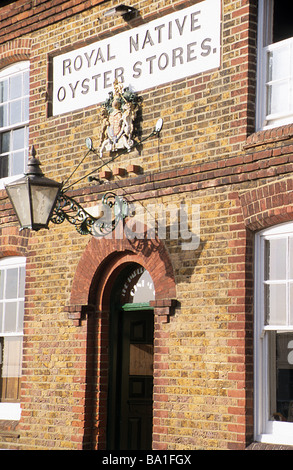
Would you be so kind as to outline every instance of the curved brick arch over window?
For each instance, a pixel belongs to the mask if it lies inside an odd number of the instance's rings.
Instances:
[[[273,183],[258,187],[244,193],[240,197],[244,218],[245,224],[248,229],[255,231],[279,224],[287,222],[293,219],[293,180],[286,178]]]
[[[112,283],[112,280],[123,267],[128,263],[135,262],[143,266],[149,273],[153,281],[156,293],[156,299],[151,303],[155,310],[155,314],[161,315],[166,320],[175,305],[176,292],[176,288],[173,270],[169,256],[162,242],[151,240],[140,241],[139,247],[127,239],[120,240],[110,239],[98,239],[92,238],[87,246],[81,259],[78,265],[72,285],[70,305],[68,309],[71,318],[79,322],[82,316],[91,305],[97,305],[98,309],[103,310],[108,308],[109,292],[109,287]]]
[[[18,227],[10,227],[7,229],[0,229],[0,258],[8,257],[13,256],[27,256],[27,250],[28,242],[29,238],[27,229],[20,233]]]
[[[30,39],[24,39],[20,38],[13,41],[9,42],[5,44],[0,47],[0,69],[8,66],[16,62],[24,61],[25,60],[29,60],[30,57],[32,40]]]

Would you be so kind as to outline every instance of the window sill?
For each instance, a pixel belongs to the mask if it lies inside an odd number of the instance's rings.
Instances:
[[[291,422],[270,421],[272,420],[266,422],[266,433],[261,434],[257,435],[255,440],[262,443],[269,444],[282,445],[293,446],[293,423]]]
[[[293,447],[293,438],[290,436],[286,435],[278,436],[271,434],[264,434],[260,436],[256,436],[256,441],[260,443],[261,444],[265,444],[283,446],[288,446]]]
[[[0,420],[11,421],[19,421],[21,416],[21,408],[20,403],[0,403]]]
[[[5,185],[14,181],[22,177],[24,175],[22,174],[18,174],[20,175],[9,176],[11,177],[0,178],[0,190],[4,190],[5,189]]]

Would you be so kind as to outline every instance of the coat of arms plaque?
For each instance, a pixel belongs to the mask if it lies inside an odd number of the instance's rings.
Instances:
[[[130,151],[134,144],[133,136],[134,126],[134,121],[136,117],[139,105],[139,100],[136,94],[132,92],[127,88],[124,89],[122,84],[116,79],[113,84],[114,92],[109,93],[109,97],[102,107],[101,113],[103,121],[102,126],[102,131],[100,143],[100,156],[102,157],[104,151],[114,152],[120,149],[126,149]]]

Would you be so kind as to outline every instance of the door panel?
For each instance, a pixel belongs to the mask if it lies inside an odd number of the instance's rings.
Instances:
[[[125,450],[150,450],[152,441],[152,404],[153,382],[153,311],[144,311],[133,310],[121,312],[119,316],[117,346],[117,358],[113,362],[113,378],[116,383],[116,422],[111,424],[115,426],[114,435],[115,435],[116,449]]]

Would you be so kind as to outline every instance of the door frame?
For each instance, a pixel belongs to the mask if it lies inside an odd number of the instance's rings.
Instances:
[[[143,268],[138,262],[132,262],[124,265],[123,269],[120,271],[112,284],[110,299],[108,346],[109,350],[108,355],[108,368],[109,366],[108,383],[107,412],[106,445],[108,450],[118,450],[120,446],[119,428],[121,395],[117,396],[117,392],[122,382],[122,371],[118,362],[118,352],[123,350],[123,344],[121,344],[122,339],[120,334],[122,322],[122,316],[124,312],[149,311],[152,316],[153,323],[152,327],[154,332],[154,311],[149,302],[139,303],[125,303],[121,305],[121,300],[118,294],[121,290],[121,286],[125,281],[126,277],[136,269],[140,267]]]

